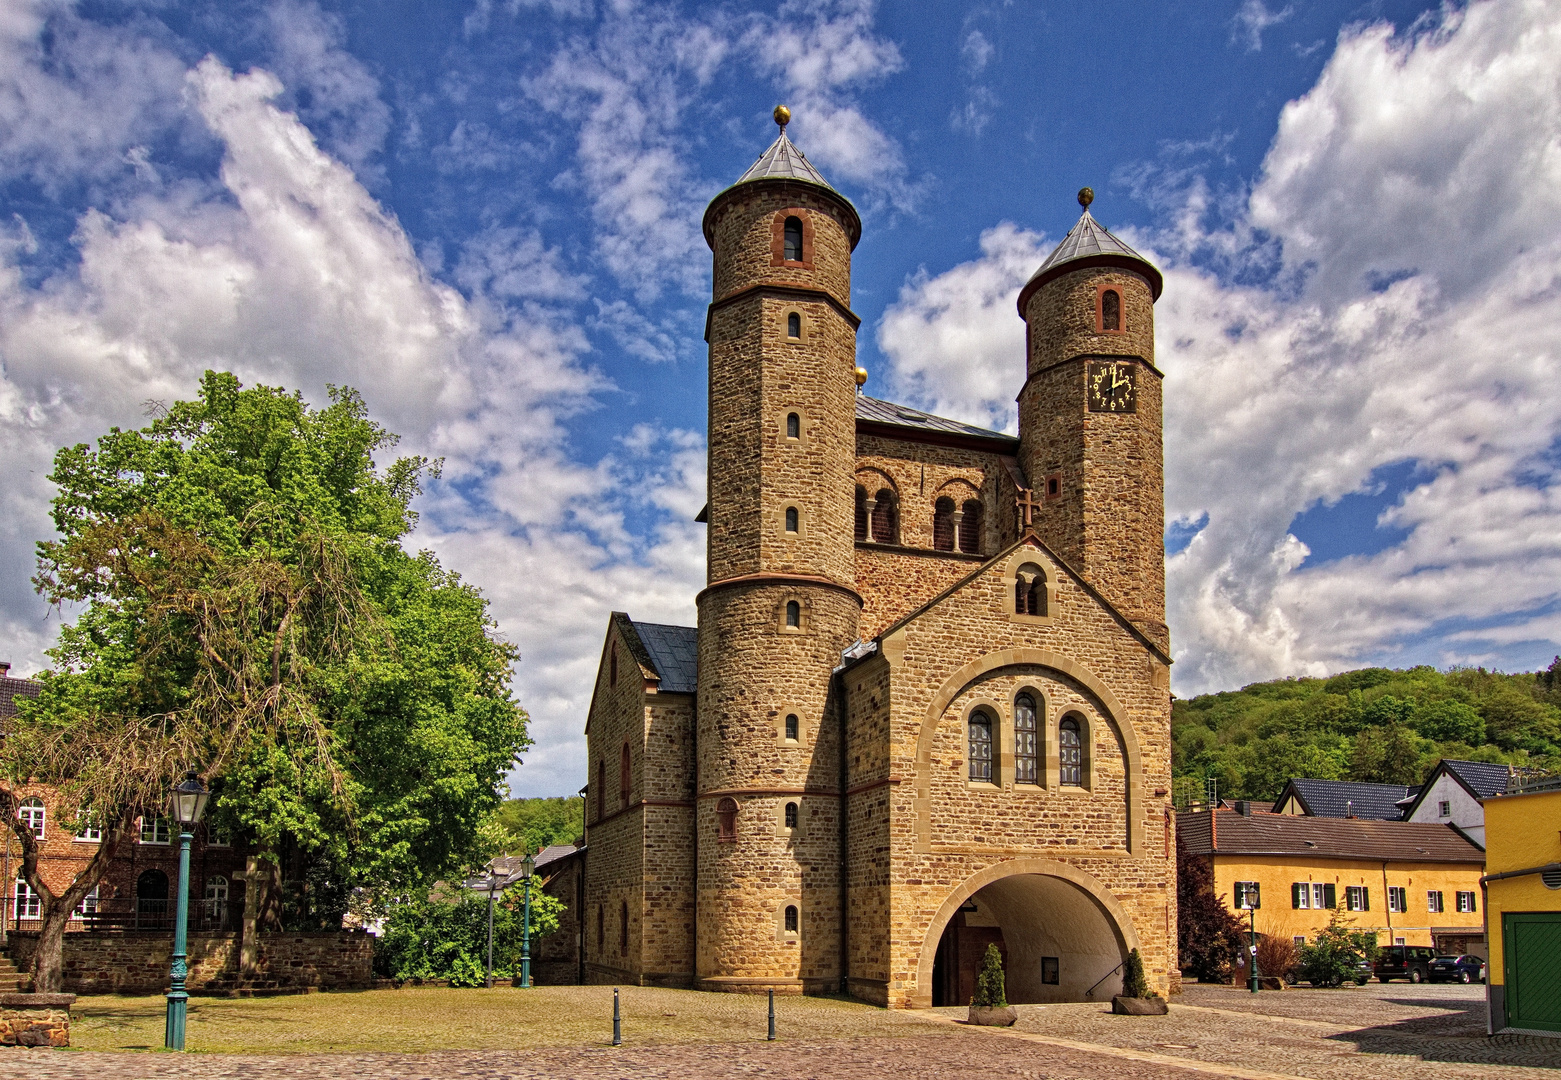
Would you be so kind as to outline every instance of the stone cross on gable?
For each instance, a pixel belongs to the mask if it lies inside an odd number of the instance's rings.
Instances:
[[[1019,496],[1016,500],[1016,505],[1019,511],[1023,527],[1027,528],[1033,525],[1033,516],[1035,511],[1042,507],[1042,503],[1035,500],[1030,489],[1021,487]]]

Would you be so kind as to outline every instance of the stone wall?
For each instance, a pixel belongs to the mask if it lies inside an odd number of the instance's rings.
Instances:
[[[75,994],[46,994],[0,993],[0,1046],[47,1047],[68,1047],[70,1043],[70,1008],[75,1000]]]
[[[62,964],[65,988],[73,993],[159,993],[167,989],[173,939],[170,931],[115,931],[66,934],[63,946]],[[368,985],[372,978],[372,938],[363,931],[270,934],[261,936],[257,980],[273,981],[284,987],[344,988]],[[198,993],[217,980],[236,973],[238,950],[237,933],[193,932],[188,935],[189,990]],[[10,953],[18,968],[29,969],[39,936],[36,932],[12,931]]]

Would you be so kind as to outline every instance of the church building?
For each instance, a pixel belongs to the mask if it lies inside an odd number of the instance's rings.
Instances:
[[[863,395],[850,290],[852,254],[862,234],[859,214],[785,135],[789,111],[776,109],[782,133],[747,172],[708,204],[702,230],[713,251],[713,299],[709,308],[708,575],[694,628],[610,617],[588,719],[587,853],[581,915],[585,980],[750,992],[840,992],[894,1008],[966,1004],[988,943],[1003,950],[1010,1003],[1103,1000],[1120,991],[1124,960],[1139,949],[1151,988],[1166,994],[1175,975],[1175,866],[1170,803],[1170,655],[1164,608],[1161,374],[1154,364],[1154,309],[1162,274],[1092,217],[1084,188],[1082,217],[1019,293],[1027,355],[1014,357],[1018,438]]]

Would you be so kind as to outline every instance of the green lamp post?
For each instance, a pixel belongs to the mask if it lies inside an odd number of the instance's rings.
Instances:
[[[521,862],[520,873],[524,887],[523,916],[523,932],[521,962],[521,988],[531,988],[529,937],[530,931],[530,903],[531,881],[535,867],[534,857],[528,851]]]
[[[202,819],[210,794],[192,769],[183,781],[174,787],[170,799],[170,811],[180,830],[179,865],[176,905],[175,933],[171,969],[171,987],[167,995],[167,1010],[165,1030],[165,1047],[170,1050],[184,1050],[188,994],[185,989],[187,970],[187,934],[190,851],[194,825]]]

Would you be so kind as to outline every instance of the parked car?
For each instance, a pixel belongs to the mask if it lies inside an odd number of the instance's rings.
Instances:
[[[1431,982],[1448,981],[1455,981],[1467,984],[1477,981],[1484,982],[1484,961],[1479,957],[1471,955],[1435,956],[1429,970],[1429,978]]]
[[[1404,978],[1413,983],[1429,980],[1431,966],[1436,957],[1434,949],[1427,947],[1400,945],[1381,947],[1374,968],[1374,973],[1380,981],[1385,983],[1394,978]]]

